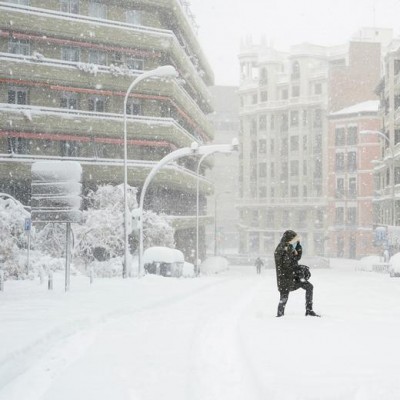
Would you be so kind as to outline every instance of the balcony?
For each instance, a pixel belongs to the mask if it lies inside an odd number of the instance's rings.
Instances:
[[[168,51],[176,64],[178,71],[185,71],[184,76],[196,89],[203,99],[209,100],[210,96],[206,84],[171,30],[159,29],[141,26],[136,26],[122,22],[92,18],[83,15],[62,13],[44,9],[29,7],[29,19],[26,14],[26,7],[17,6],[10,4],[0,6],[0,26],[8,27],[11,20],[13,32],[24,32],[28,36],[35,32],[37,40],[48,40],[55,39],[67,41],[76,41],[76,32],[80,32],[78,43],[89,43],[114,46],[120,48],[132,49],[132,43],[140,44],[140,49],[163,54]]]
[[[122,107],[122,99],[134,76],[138,76],[138,71],[132,71],[132,76],[115,76],[112,68],[105,66],[96,66],[96,73],[85,72],[83,66],[88,64],[69,62],[51,59],[43,59],[40,61],[36,58],[32,56],[18,56],[5,53],[0,53],[0,74],[5,75],[10,77],[10,79],[2,79],[11,81],[13,76],[18,76],[18,82],[13,83],[21,85],[32,82],[41,83],[50,89],[63,91],[63,87],[71,88],[72,87],[85,88],[89,90],[94,90],[98,87],[102,87],[96,92],[104,92],[108,95],[113,95],[121,97],[121,109]],[[213,130],[210,123],[199,107],[189,95],[174,81],[165,82],[161,85],[155,80],[146,80],[140,84],[140,93],[156,93],[160,97],[166,97],[176,101],[176,106],[183,109],[192,120],[196,122],[211,140],[213,136]],[[8,71],[12,71],[11,77]]]
[[[14,155],[0,154],[0,178],[5,179],[9,179],[9,169],[7,166],[12,166],[13,175],[15,179],[22,180],[30,180],[32,163],[46,160],[53,161],[57,160],[62,161],[77,161],[81,164],[83,171],[82,182],[88,182],[95,180],[99,180],[103,182],[111,182],[115,184],[120,184],[123,180],[124,169],[122,159],[83,158],[81,157],[50,157],[23,155]],[[197,180],[197,175],[192,171],[179,166],[175,164],[164,166],[157,174],[152,181],[156,184],[166,186],[171,185],[176,189],[185,192],[192,192],[196,190]],[[153,166],[156,162],[128,160],[128,181],[130,185],[137,186],[141,186]],[[200,191],[209,196],[213,192],[213,187],[212,183],[203,177],[200,177]]]
[[[57,127],[57,133],[64,134],[75,135],[80,138],[93,136],[97,137],[114,138],[122,139],[123,135],[123,114],[100,113],[84,111],[40,107],[3,104],[0,103],[0,128],[4,131],[11,130],[25,132],[50,133],[54,133],[54,127]],[[154,133],[148,128],[152,124],[157,127],[157,140],[163,140],[178,147],[184,147],[188,146],[197,139],[185,130],[171,118],[156,118],[136,116],[128,116],[128,139],[154,140]],[[9,122],[11,119],[13,122],[11,128]]]

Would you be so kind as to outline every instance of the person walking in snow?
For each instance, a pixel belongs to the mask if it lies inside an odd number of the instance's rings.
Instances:
[[[256,257],[258,258],[256,259],[255,263],[257,274],[261,274],[261,269],[264,264],[260,257]]]
[[[300,243],[300,237],[292,230],[286,230],[283,235],[280,242],[276,248],[274,254],[277,278],[277,284],[280,295],[280,299],[277,313],[277,317],[283,317],[285,308],[290,292],[301,288],[305,290],[306,304],[306,316],[320,316],[313,311],[313,286],[308,280],[311,275],[307,266],[297,264],[302,256],[302,247]]]

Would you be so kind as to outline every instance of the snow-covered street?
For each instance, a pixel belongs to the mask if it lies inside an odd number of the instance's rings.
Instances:
[[[158,399],[193,400],[200,399],[337,400],[394,400],[400,398],[400,382],[397,377],[400,366],[399,333],[400,327],[400,280],[384,274],[355,271],[355,261],[333,260],[330,270],[312,270],[312,281],[315,287],[315,308],[324,318],[304,317],[304,292],[300,290],[291,294],[284,319],[275,317],[278,298],[274,270],[264,270],[259,277],[253,267],[234,267],[221,274],[193,279],[179,279],[148,276],[140,280],[100,279],[90,285],[88,279],[80,276],[71,277],[71,293],[64,294],[61,274],[56,281],[53,293],[37,281],[8,281],[0,300],[0,400],[46,400],[83,399],[154,400]]]

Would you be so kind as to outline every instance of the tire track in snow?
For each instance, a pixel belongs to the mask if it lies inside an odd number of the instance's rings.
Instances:
[[[240,331],[240,321],[242,316],[247,313],[259,290],[263,290],[265,286],[265,281],[257,279],[256,284],[254,278],[245,278],[247,281],[244,289],[243,279],[234,282],[227,297],[224,301],[224,307],[219,314],[213,313],[207,319],[200,321],[198,328],[199,332],[194,339],[192,349],[190,364],[188,369],[190,373],[187,380],[187,393],[191,395],[193,400],[209,400],[220,399],[239,400],[262,399],[266,398],[263,387],[251,363],[251,355],[247,354],[244,345],[244,339]]]
[[[212,282],[208,283],[192,291],[173,296],[166,299],[160,299],[144,306],[127,306],[112,310],[100,315],[94,316],[88,313],[87,318],[83,319],[72,320],[53,328],[40,338],[27,346],[16,351],[9,353],[0,360],[0,399],[2,399],[1,394],[5,388],[24,374],[30,373],[41,360],[71,338],[79,334],[83,342],[89,345],[90,341],[84,340],[85,335],[90,337],[92,331],[97,327],[118,319],[148,311],[165,308],[183,301],[215,287],[225,283],[230,278],[225,278]],[[60,369],[69,364],[67,360],[65,363],[53,363]],[[80,354],[84,354],[84,349],[80,348]]]

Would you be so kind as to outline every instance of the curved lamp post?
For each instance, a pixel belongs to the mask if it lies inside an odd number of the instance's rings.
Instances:
[[[205,158],[215,153],[221,153],[230,154],[234,151],[238,151],[238,142],[235,137],[230,145],[228,144],[224,144],[214,145],[214,150],[204,154],[200,159],[197,165],[197,170],[196,172],[197,176],[196,199],[196,261],[195,259],[196,272],[200,271],[199,270],[199,212],[199,177],[200,167]]]
[[[366,135],[373,134],[377,135],[385,140],[389,145],[389,149],[391,153],[391,178],[392,182],[391,193],[391,220],[393,227],[395,224],[395,191],[394,160],[394,155],[392,143],[388,137],[388,136],[383,133],[383,132],[375,130],[361,130],[363,131],[359,131],[360,135]]]
[[[127,195],[127,122],[127,114],[126,112],[128,99],[131,92],[138,83],[146,79],[154,77],[175,78],[179,75],[176,70],[172,65],[165,65],[143,73],[133,80],[128,89],[125,95],[124,102],[124,108],[123,112],[124,120],[124,191],[124,255],[123,278],[127,277],[128,254],[129,250],[128,238],[129,234],[128,230],[129,220],[128,215],[129,213]]]
[[[146,178],[141,191],[139,205],[139,252],[138,275],[139,277],[143,268],[143,214],[144,200],[147,188],[155,175],[163,166],[172,161],[190,155],[207,155],[221,150],[221,146],[230,146],[231,151],[238,147],[238,143],[236,139],[232,143],[232,145],[207,145],[199,146],[197,142],[193,142],[192,146],[178,149],[168,154],[155,165],[154,166]]]

